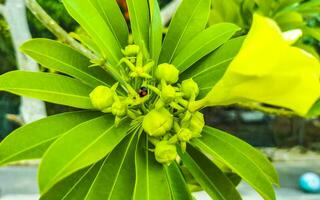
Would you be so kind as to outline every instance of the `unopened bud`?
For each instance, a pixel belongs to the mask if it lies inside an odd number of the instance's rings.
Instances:
[[[157,68],[155,74],[157,79],[160,80],[165,80],[167,83],[172,84],[176,83],[178,81],[179,77],[179,70],[173,65],[165,63],[166,64],[160,64]]]
[[[175,160],[177,156],[177,150],[175,145],[171,144],[170,144],[166,141],[162,141],[158,143],[157,142],[155,149],[155,157],[158,162],[164,164],[169,164]]]
[[[173,101],[176,95],[176,91],[175,88],[170,85],[165,85],[162,87],[161,94],[161,98],[164,103],[169,103]]]
[[[131,57],[137,56],[137,55],[140,51],[140,47],[137,45],[128,45],[128,47],[127,45],[123,51],[122,49],[122,51],[124,55],[124,56]]]
[[[178,134],[178,137],[180,141],[187,142],[193,137],[193,135],[190,129],[184,128],[182,128]]]
[[[173,123],[173,117],[169,111],[164,108],[162,108],[158,110],[152,110],[144,117],[142,125],[142,126],[147,134],[148,133],[151,136],[157,137],[165,135],[169,130],[171,130]]]
[[[181,90],[183,93],[184,97],[189,99],[189,98],[193,97],[191,96],[197,97],[199,93],[199,88],[197,83],[191,78],[191,79],[184,80],[181,84]]]
[[[109,107],[112,106],[113,102],[114,102],[113,99],[114,92],[109,88],[105,86],[98,86],[91,92],[89,96],[90,96],[91,102],[94,108],[101,110],[105,110],[104,109]]]
[[[193,114],[190,120],[190,122],[189,129],[191,130],[193,137],[200,137],[201,135],[202,130],[205,124],[204,115],[202,113],[198,112],[197,112]]]
[[[114,102],[112,106],[112,114],[116,116],[121,117],[125,116],[127,112],[127,107],[124,103],[120,102]]]

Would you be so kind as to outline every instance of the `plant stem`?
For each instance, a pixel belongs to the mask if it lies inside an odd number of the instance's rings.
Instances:
[[[285,116],[290,117],[297,116],[297,114],[291,111],[279,108],[271,108],[263,106],[258,104],[248,103],[238,103],[237,105],[240,107],[253,110],[257,110],[265,113],[270,114],[281,116]]]
[[[88,49],[78,42],[67,33],[58,23],[53,20],[37,2],[36,0],[25,0],[27,8],[31,11],[38,20],[50,31],[60,40],[65,43],[68,44],[76,50],[80,52],[87,57],[92,60],[97,59],[97,56],[94,54]]]

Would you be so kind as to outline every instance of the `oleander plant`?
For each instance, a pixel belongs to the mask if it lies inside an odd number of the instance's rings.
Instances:
[[[305,51],[293,45],[300,35],[284,34],[274,20],[255,13],[252,26],[247,36],[236,37],[239,27],[230,23],[220,23],[208,27],[208,21],[211,8],[211,0],[183,0],[172,20],[164,39],[159,6],[157,0],[127,0],[131,26],[130,31],[115,0],[62,0],[67,11],[82,27],[87,36],[76,37],[82,42],[82,50],[50,39],[33,39],[22,45],[20,50],[43,66],[60,73],[56,74],[41,72],[11,71],[0,76],[0,90],[43,100],[49,102],[74,107],[80,110],[51,116],[21,127],[8,136],[0,145],[0,166],[22,160],[41,159],[38,171],[38,181],[41,200],[73,199],[78,200],[125,199],[148,200],[192,200],[192,180],[213,199],[230,200],[242,199],[236,188],[240,178],[249,184],[266,200],[275,200],[274,185],[279,185],[278,176],[273,166],[264,155],[250,145],[223,131],[207,126],[201,110],[206,107],[236,104],[253,106],[268,105],[270,110],[305,116],[320,96],[320,65],[317,59]]]

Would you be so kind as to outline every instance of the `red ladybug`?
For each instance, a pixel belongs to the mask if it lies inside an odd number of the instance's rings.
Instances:
[[[145,97],[148,93],[148,89],[145,87],[141,87],[139,91],[140,92],[138,92],[140,97]]]

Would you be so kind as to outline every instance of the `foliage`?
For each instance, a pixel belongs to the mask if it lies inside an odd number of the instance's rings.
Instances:
[[[247,33],[251,26],[253,13],[257,12],[263,15],[274,19],[279,25],[283,31],[295,29],[301,29],[303,33],[303,37],[298,41],[296,45],[305,49],[314,55],[318,56],[320,37],[319,33],[320,17],[319,13],[320,7],[320,1],[316,0],[250,0],[232,0],[228,2],[221,0],[214,1],[209,22],[212,24],[223,22],[231,22],[236,24],[243,28],[243,33]]]
[[[124,17],[115,0],[63,0],[64,5],[70,14],[81,26],[87,35],[83,45],[95,53],[96,59],[90,59],[76,50],[60,42],[46,39],[35,39],[27,42],[20,48],[23,52],[48,68],[62,73],[56,74],[33,72],[13,71],[0,76],[0,89],[15,94],[32,97],[58,104],[71,106],[83,110],[55,115],[27,125],[16,130],[0,144],[0,164],[4,165],[13,162],[26,159],[42,159],[39,169],[38,181],[42,200],[53,199],[165,199],[192,199],[185,175],[186,169],[213,199],[241,199],[229,173],[234,172],[251,185],[264,199],[271,200],[275,199],[273,185],[279,185],[278,177],[274,168],[264,155],[246,143],[222,131],[206,126],[201,109],[207,106],[216,106],[210,100],[215,98],[216,86],[220,89],[217,97],[232,95],[238,95],[232,103],[267,103],[271,105],[291,109],[301,115],[317,100],[320,94],[303,98],[298,98],[294,103],[286,98],[274,88],[268,88],[269,78],[279,80],[276,75],[279,70],[282,75],[292,63],[285,54],[277,59],[267,57],[273,65],[262,65],[259,59],[252,59],[251,65],[246,67],[248,60],[242,56],[247,53],[254,55],[266,52],[258,43],[273,43],[260,35],[266,29],[276,40],[273,48],[268,48],[266,53],[280,47],[291,52],[292,48],[273,20],[261,16],[257,17],[249,37],[234,37],[240,28],[232,23],[222,23],[206,28],[210,12],[211,0],[184,0],[172,20],[163,42],[159,3],[154,0],[127,0],[132,32],[130,33]],[[278,85],[279,91],[288,91],[289,95],[299,94],[300,81],[290,81],[304,74],[306,79],[319,79],[319,63],[311,56],[301,49],[295,50],[297,64],[300,70],[294,70],[287,74],[285,80]],[[228,93],[235,88],[234,84],[254,86],[254,92],[241,91],[237,93]],[[318,90],[318,82],[302,82],[305,87]],[[254,98],[259,92],[271,89],[268,98]],[[230,103],[230,99],[222,98],[218,100],[224,105]],[[127,43],[130,34],[133,36],[133,43]],[[302,110],[295,106],[305,104]],[[257,46],[255,54],[249,52]],[[243,75],[236,68],[244,69]]]

